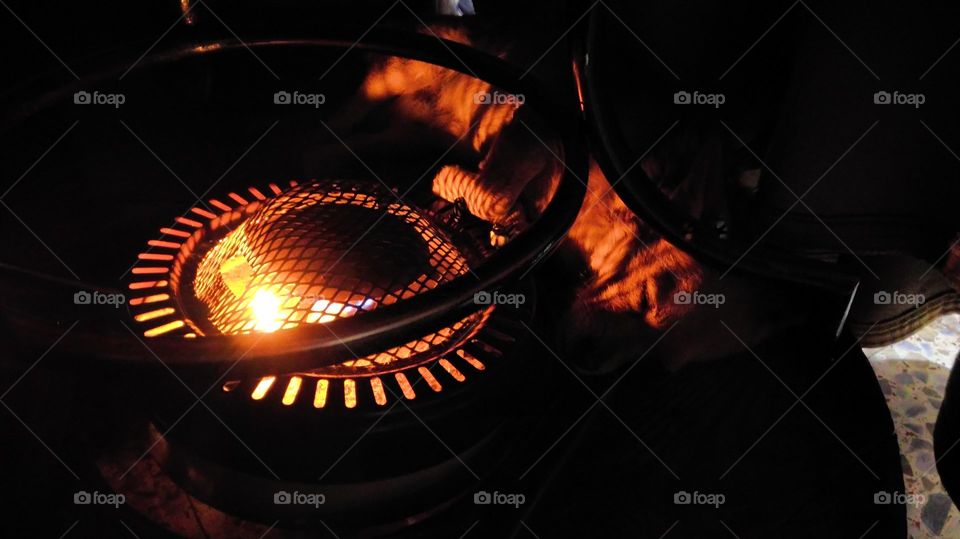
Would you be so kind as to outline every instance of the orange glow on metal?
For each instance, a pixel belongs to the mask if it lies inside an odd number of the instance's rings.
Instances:
[[[465,381],[465,376],[454,366],[445,358],[439,360],[440,365],[456,380],[459,382]]]
[[[285,391],[282,401],[283,404],[288,406],[294,403],[299,392],[302,382],[302,378],[298,376],[292,376]]]
[[[320,379],[317,383],[313,404],[314,408],[323,408],[326,403],[329,385],[329,379]]]
[[[132,273],[137,274],[161,274],[169,272],[169,268],[165,267],[136,267],[132,269]]]
[[[164,280],[158,280],[156,281],[143,281],[130,283],[129,288],[132,290],[138,290],[148,288],[155,288],[167,286],[168,281]]]
[[[159,309],[135,315],[134,319],[139,322],[146,321],[165,316],[174,313],[175,309],[171,307],[167,307],[165,308]]]
[[[193,207],[191,211],[201,216],[209,219],[213,219],[217,217],[217,215],[204,209],[197,207]]]
[[[345,379],[344,382],[344,398],[345,406],[352,409],[357,405],[356,382],[351,379]]]
[[[474,356],[468,352],[462,349],[458,349],[456,352],[458,356],[468,363],[472,366],[479,371],[485,370],[485,365],[478,359]]]
[[[190,0],[180,0],[180,5],[183,19],[186,24],[191,26],[195,24],[195,19]]]
[[[572,63],[572,67],[573,71],[575,84],[578,96],[578,100],[581,112],[585,112],[585,101],[583,87],[582,77],[579,64],[575,59]]]
[[[256,331],[265,332],[272,332],[278,330],[282,326],[283,322],[280,316],[280,308],[282,304],[282,300],[272,293],[265,289],[261,289],[255,293],[253,298],[250,302],[249,307],[257,324],[254,327]]]
[[[167,241],[159,240],[149,240],[148,245],[156,247],[162,247],[166,248],[179,249],[182,245],[177,243]]]
[[[166,333],[182,327],[186,324],[181,320],[177,320],[148,330],[144,332],[144,336],[151,337]]]
[[[207,44],[194,46],[192,50],[196,52],[201,53],[212,51],[219,50],[223,47],[221,43],[211,43]],[[189,18],[192,14],[188,14]],[[189,25],[193,23],[188,22]]]
[[[252,400],[259,400],[263,399],[274,383],[277,378],[274,376],[269,376],[261,379],[251,394]]]
[[[210,199],[209,201],[211,205],[216,207],[226,212],[232,211],[231,207],[215,199]]]
[[[248,205],[248,201],[247,201],[237,193],[232,192],[227,195],[231,198],[236,202],[242,206]]]
[[[403,373],[396,373],[395,377],[404,395],[408,400],[412,400],[416,398],[416,394],[412,386],[406,377]]]
[[[422,377],[433,391],[438,392],[442,391],[442,387],[438,380],[434,377],[430,370],[423,366],[418,368],[418,371]]]
[[[142,260],[152,260],[169,261],[174,259],[173,255],[166,254],[144,253],[138,254],[138,258]]]
[[[176,222],[189,226],[196,228],[200,228],[204,225],[197,221],[181,216],[176,218]]]
[[[169,294],[162,293],[164,294],[156,294],[148,296],[142,297],[134,298],[130,300],[129,304],[133,306],[139,305],[147,303],[153,303],[166,300],[170,298]]]
[[[403,220],[421,235],[433,258],[429,262],[439,275],[425,274],[399,290],[370,290],[372,297],[326,285],[321,274],[304,270],[311,268],[309,256],[316,256],[317,247],[289,249],[263,235],[263,229],[244,221],[222,238],[204,254],[197,269],[193,284],[195,294],[209,309],[208,320],[224,334],[259,332],[272,332],[305,324],[322,324],[378,308],[380,295],[390,303],[439,286],[440,281],[466,272],[466,262],[455,248],[441,238],[421,215],[411,208],[399,203],[391,203],[387,208],[388,212]],[[330,191],[307,192],[283,195],[270,203],[273,215],[281,215],[319,205],[348,205],[374,209],[379,200],[373,196],[354,192]],[[398,349],[400,359],[424,352],[435,344],[422,339],[411,346]],[[233,201],[246,205],[247,201],[236,193],[228,193]],[[448,338],[452,335],[441,332],[439,336]]]
[[[160,229],[160,232],[163,234],[171,235],[184,238],[188,238],[192,235],[188,232],[183,231],[173,228],[165,227]]]
[[[373,391],[376,404],[382,406],[386,404],[387,400],[386,394],[381,380],[379,377],[375,377],[370,380],[371,387]]]

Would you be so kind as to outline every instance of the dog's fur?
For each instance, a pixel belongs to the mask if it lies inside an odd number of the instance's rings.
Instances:
[[[561,345],[575,356],[592,356],[594,361],[584,369],[606,371],[640,354],[663,332],[684,318],[701,321],[673,332],[681,339],[675,344],[663,343],[674,366],[699,358],[716,356],[742,347],[719,323],[717,309],[677,304],[673,299],[677,291],[719,290],[720,282],[683,251],[654,232],[625,206],[595,162],[590,164],[585,202],[568,235],[567,251],[578,253],[587,269],[562,320]],[[374,65],[362,85],[360,99],[345,110],[343,126],[372,109],[388,108],[394,125],[384,132],[350,140],[349,145],[412,145],[438,139],[475,155],[476,166],[446,165],[433,180],[433,193],[451,202],[461,198],[473,214],[494,224],[520,227],[539,215],[550,201],[563,172],[561,148],[553,142],[533,113],[520,106],[479,104],[474,96],[495,91],[488,83],[455,71],[403,58],[391,58]],[[668,176],[671,193],[691,203],[693,214],[700,215],[708,208],[725,207],[714,177],[701,171],[710,170],[709,155],[698,154],[690,171],[669,171],[660,150],[640,164],[652,176]],[[728,277],[722,289],[737,302],[723,308],[728,320],[741,320],[737,334],[750,342],[769,334],[773,325],[766,314],[776,301],[752,287]],[[443,38],[470,43],[463,29],[440,26],[429,30]],[[439,135],[427,139],[411,134],[424,129]],[[709,321],[709,331],[696,328]],[[506,56],[505,50],[493,50],[498,56]]]

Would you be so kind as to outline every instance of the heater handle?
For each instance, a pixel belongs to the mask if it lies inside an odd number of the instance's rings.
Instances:
[[[314,369],[339,363],[354,355],[348,347],[335,354],[312,353],[310,343],[316,340],[315,332],[288,330],[283,333],[209,337],[193,340],[176,337],[145,338],[138,334],[131,322],[132,316],[124,300],[115,306],[106,302],[78,300],[84,292],[89,297],[124,297],[122,291],[76,280],[62,278],[0,262],[0,328],[7,342],[12,342],[31,363],[38,357],[48,357],[51,362],[59,361],[65,366],[88,368],[94,365],[167,367],[183,372],[206,372],[217,379],[228,371],[239,376]],[[310,326],[303,329],[316,330],[321,326]]]

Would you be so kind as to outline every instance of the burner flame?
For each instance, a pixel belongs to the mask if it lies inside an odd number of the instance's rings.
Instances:
[[[293,296],[281,297],[266,289],[259,289],[253,296],[249,303],[251,317],[255,322],[254,331],[265,333],[272,333],[282,328],[288,313],[283,312],[283,306],[289,304],[298,305],[303,302],[304,298]],[[354,316],[358,311],[369,311],[375,309],[377,302],[369,297],[360,301],[345,304],[324,299],[317,299],[312,305],[306,319],[307,323],[327,323],[342,317]]]
[[[283,303],[281,299],[271,292],[262,288],[256,292],[249,305],[252,312],[252,316],[256,323],[254,327],[255,331],[269,333],[273,332],[281,328],[283,324],[283,320],[280,314],[280,309]]]

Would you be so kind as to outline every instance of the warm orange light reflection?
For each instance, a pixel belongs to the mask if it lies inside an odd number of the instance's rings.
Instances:
[[[282,403],[288,406],[294,403],[302,383],[302,378],[298,376],[292,376],[282,399]]]
[[[323,408],[326,403],[329,385],[330,381],[326,379],[319,379],[317,383],[313,404],[315,408]]]
[[[254,320],[256,321],[255,330],[262,332],[274,332],[282,327],[283,322],[280,316],[281,299],[267,290],[261,289],[255,293],[250,305]]]
[[[434,377],[430,370],[422,366],[418,368],[418,371],[422,377],[433,391],[438,392],[442,391],[442,387],[438,380]]]
[[[439,361],[440,365],[456,380],[459,382],[465,381],[465,377],[449,360],[444,358]]]
[[[357,405],[356,382],[351,379],[345,379],[344,382],[344,394],[345,406],[348,408],[353,408]]]
[[[412,400],[416,398],[416,394],[412,386],[409,381],[403,373],[396,373],[395,376],[396,379],[399,384],[404,395],[407,399]]]
[[[467,351],[459,348],[456,352],[458,356],[468,363],[472,366],[479,371],[485,370],[485,365],[478,359]]]
[[[381,406],[385,405],[387,401],[387,397],[381,379],[377,377],[375,377],[370,380],[372,389],[374,394],[374,398],[377,405]]]
[[[177,320],[172,322],[153,328],[144,332],[144,335],[148,337],[152,337],[166,333],[180,328],[186,324],[181,320]]]
[[[166,316],[175,312],[175,309],[171,307],[165,307],[167,308],[158,309],[150,311],[135,315],[134,319],[139,322],[146,321],[161,317]]]
[[[277,378],[274,376],[270,376],[261,379],[258,383],[253,392],[251,396],[255,400],[259,400],[263,399]]]
[[[340,249],[351,250],[350,242],[339,236],[350,233],[350,224],[338,216],[363,215],[364,210],[370,212],[384,203],[375,195],[346,190],[319,182],[315,188],[292,190],[286,193],[272,183],[269,188],[277,197],[269,198],[261,190],[249,189],[249,195],[229,192],[225,203],[210,198],[208,207],[191,212],[209,219],[211,230],[219,227],[224,216],[209,217],[217,210],[235,212],[240,207],[249,216],[231,229],[203,254],[192,280],[194,296],[207,307],[206,319],[220,332],[227,335],[284,330],[307,324],[327,323],[381,307],[429,290],[467,271],[466,261],[452,243],[440,233],[424,215],[404,204],[391,202],[384,207],[389,215],[409,226],[421,241],[409,240],[413,248],[425,250],[426,259],[406,276],[401,267],[395,283],[372,257],[368,269],[357,260],[338,253]],[[423,353],[431,345],[421,342],[411,353]],[[373,243],[389,243],[397,238],[372,238]],[[191,219],[179,218],[178,225],[193,227]],[[192,234],[187,248],[194,248]],[[343,210],[350,207],[357,208],[357,212]],[[353,265],[360,271],[348,270]]]

